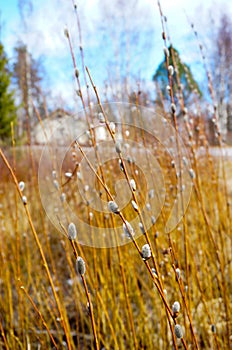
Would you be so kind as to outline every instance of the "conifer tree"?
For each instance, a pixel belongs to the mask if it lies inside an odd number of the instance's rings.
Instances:
[[[169,46],[168,50],[169,52],[169,65],[174,66],[173,83],[173,89],[175,98],[177,97],[181,87],[185,103],[188,103],[191,98],[193,91],[197,92],[200,97],[203,95],[196,81],[195,80],[193,75],[189,66],[181,60],[179,53],[173,46]],[[165,58],[160,64],[157,69],[153,77],[153,81],[157,82],[163,96],[168,100],[168,93],[167,88],[168,82],[166,65]],[[179,77],[179,83],[178,85],[177,72]]]
[[[5,139],[10,136],[11,132],[11,122],[16,120],[16,109],[14,99],[14,92],[10,90],[11,78],[11,73],[8,67],[8,60],[3,47],[2,43],[0,43],[0,139]]]

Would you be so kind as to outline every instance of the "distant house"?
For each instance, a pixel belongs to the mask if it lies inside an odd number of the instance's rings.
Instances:
[[[34,144],[42,145],[47,143],[51,143],[62,146],[78,138],[78,142],[82,145],[89,145],[89,139],[88,134],[89,134],[87,122],[83,119],[82,119],[77,115],[72,115],[68,112],[59,108],[52,112],[48,118],[44,119],[34,127],[32,134],[32,137]],[[98,127],[96,130],[96,135],[98,140],[102,140],[106,139],[106,132],[104,127]]]

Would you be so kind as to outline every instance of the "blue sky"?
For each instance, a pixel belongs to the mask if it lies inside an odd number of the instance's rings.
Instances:
[[[131,75],[143,79],[148,88],[152,89],[152,75],[163,57],[163,43],[161,37],[161,25],[156,0],[126,0],[123,10],[116,6],[117,0],[110,1],[106,0],[78,0],[77,4],[80,18],[83,37],[83,45],[86,62],[97,85],[103,87],[104,81],[111,77],[116,90],[120,88],[120,83],[117,79],[117,75],[129,68]],[[43,57],[43,61],[46,72],[46,87],[50,90],[53,97],[60,96],[65,104],[73,104],[75,86],[71,61],[66,39],[63,33],[65,25],[69,29],[74,46],[78,66],[80,66],[80,60],[78,47],[79,43],[76,23],[71,0],[42,0],[38,1],[32,0],[33,10],[30,16],[26,15],[26,29],[21,25],[18,7],[18,0],[2,0],[0,5],[2,26],[1,38],[9,58],[13,58],[13,47],[19,39],[27,43],[29,50],[35,58]],[[190,65],[198,81],[202,80],[202,69],[200,57],[193,33],[187,20],[186,15],[193,21],[198,31],[203,44],[207,47],[207,39],[210,34],[205,31],[210,9],[216,21],[222,1],[215,2],[210,0],[201,1],[197,0],[193,1],[179,0],[163,0],[161,2],[164,14],[168,17],[168,24],[173,44],[177,47],[183,60]],[[226,7],[231,11],[232,3]],[[123,34],[128,33],[127,37]]]

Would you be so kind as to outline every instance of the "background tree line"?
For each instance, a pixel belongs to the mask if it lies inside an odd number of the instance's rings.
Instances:
[[[0,43],[0,75],[1,79],[0,88],[0,138],[5,139],[10,136],[12,122],[17,125],[17,136],[21,138],[27,127],[33,128],[37,121],[33,106],[33,104],[38,108],[42,117],[46,115],[45,92],[42,84],[45,74],[41,60],[35,60],[33,56],[29,51],[26,44],[22,42],[18,42],[14,51],[14,57],[10,59],[10,65],[2,43]],[[232,33],[232,20],[228,13],[222,12],[218,25],[212,23],[212,31],[211,48],[207,52],[207,57],[211,73],[214,91],[214,96],[220,122],[221,129],[223,133],[232,132]],[[172,55],[175,55],[175,61],[178,71],[179,81],[177,81],[175,71],[173,77],[173,86],[176,97],[178,96],[180,84],[183,92],[183,96],[185,103],[189,105],[193,99],[193,92],[197,92],[201,103],[205,103],[202,97],[207,94],[197,82],[190,68],[182,59],[177,47],[170,47],[170,64],[172,64]],[[160,96],[162,95],[164,99],[168,100],[167,91],[168,80],[164,59],[158,67],[151,78],[155,81],[156,97],[156,103],[160,104]],[[33,10],[31,1],[19,0],[19,6],[22,20],[23,30],[27,30],[26,25],[26,20],[28,13]],[[128,81],[128,77],[121,77],[123,79]],[[146,96],[149,94],[145,91]]]

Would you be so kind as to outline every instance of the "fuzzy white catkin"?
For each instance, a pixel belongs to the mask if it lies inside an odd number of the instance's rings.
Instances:
[[[128,237],[126,238],[130,238],[134,236],[134,232],[133,228],[128,221],[125,221],[125,223],[123,223],[123,228],[124,234]]]
[[[177,301],[175,301],[172,306],[172,309],[173,313],[179,313],[180,309],[180,303]]]
[[[119,159],[119,163],[120,169],[123,173],[124,171],[124,167],[121,159]]]
[[[149,244],[145,244],[145,246],[144,244],[141,251],[143,259],[147,259],[151,257],[151,250]]]
[[[172,65],[169,65],[168,67],[168,71],[171,76],[174,74],[174,69]]]
[[[183,334],[182,327],[178,324],[176,324],[174,328],[174,332],[177,338],[179,339],[183,338]]]
[[[176,112],[176,106],[173,102],[171,105],[171,112],[174,113]]]
[[[66,172],[65,175],[67,178],[71,178],[72,177],[72,173],[70,172]]]
[[[22,201],[25,206],[27,203],[27,197],[26,196],[22,196]]]
[[[101,113],[98,113],[98,118],[100,123],[104,123],[105,121],[105,119],[103,113],[99,112]]]
[[[158,276],[155,268],[153,266],[151,270],[151,271],[153,275],[157,278],[158,278]]]
[[[77,236],[77,234],[76,227],[74,223],[70,223],[68,227],[68,238],[71,240],[75,240]]]
[[[168,57],[169,57],[169,51],[165,46],[164,49],[163,48],[165,56]]]
[[[116,142],[115,147],[117,153],[120,154],[122,152],[121,143],[120,142]]]
[[[178,279],[180,279],[181,275],[181,272],[179,268],[176,268],[176,274]]]
[[[134,191],[136,191],[136,183],[134,179],[131,179],[130,182],[131,189]]]
[[[87,131],[85,132],[88,138],[91,140],[91,134],[89,130],[85,130]]]
[[[152,274],[157,278],[158,278],[157,272],[156,272],[155,268],[150,269],[152,270]]]
[[[54,180],[53,183],[54,187],[58,190],[59,188],[59,184],[57,180]]]
[[[181,159],[183,160],[183,164],[186,166],[188,162],[186,157],[185,156]]]
[[[115,203],[117,202],[111,201],[108,202],[108,207],[111,212],[115,214],[118,214],[119,212],[119,208],[117,204]]]
[[[22,181],[20,181],[19,184],[19,188],[22,193],[25,187],[25,183]]]
[[[153,216],[151,216],[151,221],[152,225],[154,225],[156,221],[155,217]]]
[[[193,168],[189,169],[189,173],[191,178],[194,179],[195,177],[195,173],[193,169],[191,169]]]
[[[62,203],[64,203],[66,200],[66,194],[64,193],[62,193],[60,197]]]
[[[109,126],[112,133],[114,134],[116,130],[116,127],[114,122],[110,122]]]
[[[79,275],[84,275],[86,271],[86,268],[84,260],[79,256],[78,255],[76,262],[76,269],[77,273],[81,274]]]
[[[150,203],[146,203],[146,207],[148,211],[151,211],[151,207]]]
[[[80,180],[82,180],[82,175],[78,170],[77,174],[77,178]]]
[[[143,222],[139,222],[139,226],[140,230],[142,233],[143,234],[145,234],[145,229],[142,223]]]
[[[132,206],[135,211],[138,211],[138,206],[134,200],[131,201]]]

